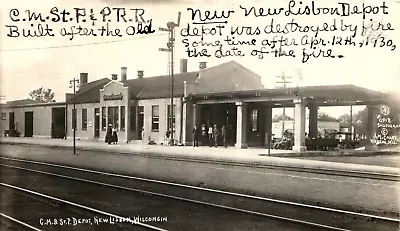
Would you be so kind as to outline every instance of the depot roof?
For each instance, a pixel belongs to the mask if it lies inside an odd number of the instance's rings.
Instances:
[[[293,100],[300,97],[314,100],[316,103],[328,106],[362,105],[379,103],[387,101],[388,95],[384,93],[367,89],[353,85],[331,85],[329,86],[307,86],[292,88],[265,89],[244,91],[219,92],[204,94],[192,94],[188,96],[188,98],[196,101],[205,101],[216,100],[228,102],[239,101],[255,102],[260,101],[266,101],[279,102],[285,105],[293,105]]]

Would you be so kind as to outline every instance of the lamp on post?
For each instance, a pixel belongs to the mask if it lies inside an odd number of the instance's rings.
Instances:
[[[73,109],[72,113],[73,135],[73,154],[77,154],[76,151],[76,130],[77,124],[76,115],[77,117],[76,109],[76,105],[75,98],[77,89],[79,89],[79,79],[75,79],[75,78],[72,80],[70,80],[69,88],[73,88]]]

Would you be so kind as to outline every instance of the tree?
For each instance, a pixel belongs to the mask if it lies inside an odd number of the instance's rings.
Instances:
[[[39,102],[47,103],[51,102],[55,102],[54,98],[55,96],[54,91],[53,93],[51,89],[45,89],[42,87],[29,93],[30,99],[32,99]]]
[[[350,115],[346,113],[347,114],[344,114],[340,116],[339,116],[338,120],[343,123],[350,123]]]
[[[352,124],[357,134],[366,135],[367,133],[368,113],[368,108],[362,109],[364,110],[359,111],[353,115],[352,120]],[[399,124],[400,122],[400,110],[396,105],[392,106],[393,105],[389,105],[391,111],[389,116],[392,120],[393,125],[394,124]],[[341,122],[346,122],[350,124],[350,115],[346,114],[343,115],[339,117],[339,118]]]
[[[318,120],[323,121],[337,122],[339,120],[331,116],[324,112],[319,112],[318,115]]]
[[[284,119],[287,121],[293,120],[293,118],[288,116],[289,115],[285,115],[285,116],[284,118],[283,114],[279,114],[281,115],[275,115],[273,119],[271,120],[274,122],[282,121]]]
[[[352,117],[352,124],[356,132],[356,133],[364,135],[367,133],[368,112],[368,109],[366,108],[364,109],[359,111],[355,114]],[[344,114],[339,117],[339,121],[350,124],[351,123],[349,114]]]

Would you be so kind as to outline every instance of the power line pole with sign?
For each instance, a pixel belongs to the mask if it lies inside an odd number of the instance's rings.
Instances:
[[[288,86],[286,85],[291,83],[293,82],[287,80],[293,78],[285,75],[283,72],[281,76],[277,76],[275,77],[283,81],[276,81],[276,84],[283,84],[283,86],[281,87],[285,88]],[[285,127],[286,113],[285,108],[283,105],[282,122],[282,138],[283,136],[285,131]]]
[[[160,31],[164,31],[169,33],[169,40],[167,44],[167,48],[159,48],[159,51],[170,52],[170,61],[167,63],[170,63],[171,86],[171,99],[170,120],[170,130],[171,146],[174,146],[174,125],[172,120],[173,118],[174,112],[173,108],[174,104],[173,102],[174,94],[174,64],[174,56],[175,36],[175,27],[179,27],[181,15],[181,12],[178,13],[178,18],[177,23],[171,21],[167,23],[167,28],[163,28],[161,26],[159,29]]]

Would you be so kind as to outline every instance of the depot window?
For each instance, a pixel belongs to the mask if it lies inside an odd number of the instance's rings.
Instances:
[[[101,111],[102,115],[102,123],[101,127],[102,125],[102,130],[105,131],[107,127],[107,122],[106,111],[106,107],[102,107]]]
[[[153,105],[152,108],[152,131],[157,131],[155,132],[159,131],[159,106],[157,105]]]
[[[87,109],[82,109],[82,131],[87,131]]]
[[[119,127],[119,115],[118,108],[117,106],[115,107],[108,107],[108,124],[112,126],[112,128],[118,129]]]
[[[174,104],[173,108],[173,112],[172,112],[173,114],[171,115],[171,105],[168,105],[167,114],[167,119],[168,117],[167,124],[167,129],[170,129],[171,127],[171,122],[173,127],[174,129],[175,127],[175,117],[176,107]]]
[[[125,129],[125,106],[121,106],[120,108],[121,120],[121,130],[124,131]]]
[[[1,120],[6,120],[7,118],[7,114],[5,113],[1,113]]]

